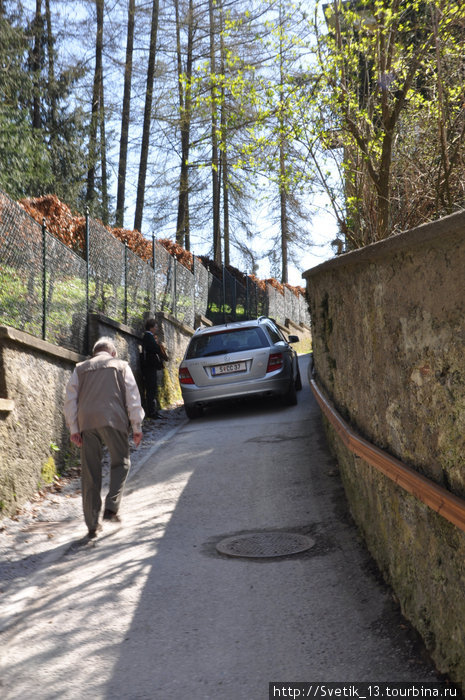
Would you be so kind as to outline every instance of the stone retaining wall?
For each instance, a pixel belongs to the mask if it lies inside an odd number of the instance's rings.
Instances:
[[[0,424],[0,515],[12,515],[19,506],[42,486],[52,481],[56,469],[62,469],[73,455],[73,450],[62,414],[65,387],[76,362],[85,358],[70,351],[57,347],[23,332],[6,327],[0,327]]]
[[[465,498],[465,213],[460,213],[331,260],[305,273],[311,318],[316,379],[345,420],[365,438],[461,498]],[[465,688],[465,534],[346,449],[333,428],[327,423],[328,436],[336,454],[351,510],[381,571],[398,596],[403,612],[423,637],[439,669]]]

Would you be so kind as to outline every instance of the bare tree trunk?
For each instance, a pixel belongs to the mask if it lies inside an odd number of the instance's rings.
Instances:
[[[32,52],[32,65],[34,88],[32,114],[32,125],[34,129],[41,129],[41,120],[40,109],[41,105],[40,94],[41,93],[40,86],[41,61],[42,51],[41,47],[43,34],[43,19],[41,13],[41,0],[36,0],[36,7],[34,21],[34,44]]]
[[[287,203],[287,190],[288,186],[286,172],[285,122],[285,116],[283,112],[284,98],[285,98],[283,90],[281,88],[280,93],[279,126],[280,124],[279,150],[280,166],[279,192],[280,198],[280,217],[281,239],[281,281],[283,284],[288,282],[288,251],[289,233]],[[283,40],[281,32],[280,35],[279,53],[280,67],[280,80],[281,86],[285,84],[284,71]],[[279,26],[282,27],[282,0],[279,5]]]
[[[227,107],[225,101],[225,92],[223,86],[221,100],[221,140],[222,144],[221,153],[222,189],[223,197],[223,231],[224,253],[224,263],[227,267],[230,263],[230,235],[229,212],[229,181],[227,142]],[[223,34],[223,7],[221,3],[220,8],[220,43],[221,65],[221,75],[225,75],[226,66],[225,55],[225,50]]]
[[[377,231],[377,240],[381,240],[389,236],[391,200],[391,175],[392,153],[393,134],[390,132],[386,132],[383,140],[380,164],[379,173],[376,183],[377,187],[377,208],[378,212]]]
[[[224,247],[224,263],[226,266],[230,265],[230,227],[229,204],[229,187],[228,160],[227,153],[224,149],[221,154],[222,166],[223,202],[223,225]]]
[[[104,0],[96,0],[97,20],[96,45],[95,66],[93,86],[89,148],[89,159],[87,179],[87,186],[86,201],[91,204],[95,197],[95,182],[97,155],[97,133],[99,118],[100,94],[102,79],[103,29],[104,5]]]
[[[188,32],[185,82],[183,87],[182,55],[180,33],[179,0],[175,0],[177,55],[180,114],[181,148],[181,158],[176,236],[176,242],[185,247],[186,251],[190,249],[189,195],[189,179],[188,168],[190,144],[191,106],[191,85],[193,61],[193,24],[194,20],[193,9],[193,0],[189,1]]]
[[[152,104],[153,100],[153,91],[155,70],[156,50],[158,25],[159,5],[159,0],[153,0],[151,31],[147,75],[146,94],[141,149],[137,194],[134,224],[134,229],[140,231],[142,226],[143,213],[145,197],[145,187],[149,149]]]
[[[48,65],[48,91],[50,103],[50,116],[52,140],[56,139],[57,131],[57,105],[55,79],[55,54],[50,5],[50,0],[45,0],[46,29],[47,41]]]
[[[116,212],[115,221],[117,227],[122,228],[124,224],[125,196],[125,192],[127,165],[127,156],[129,136],[130,109],[133,60],[134,33],[135,23],[135,0],[129,0],[128,9],[127,41],[125,67],[121,130],[118,175]]]
[[[215,84],[216,68],[215,45],[215,30],[214,21],[213,0],[209,0],[209,13],[210,55],[211,93],[211,139],[212,143],[211,152],[212,186],[213,228],[213,240],[214,262],[220,266],[222,263],[221,236],[220,228],[219,175],[218,141],[217,132],[217,105]]]
[[[281,281],[283,284],[288,282],[288,244],[289,236],[287,206],[287,193],[284,180],[285,176],[285,152],[284,145],[282,142],[280,145],[280,215],[281,237],[281,256],[282,260]]]
[[[108,186],[107,164],[106,149],[106,138],[105,115],[104,90],[103,79],[103,73],[101,73],[101,77],[99,101],[100,133],[100,147],[101,169],[102,205],[102,220],[105,225],[109,224],[109,209]]]
[[[437,8],[431,7],[431,13],[436,56],[436,71],[439,109],[438,126],[441,148],[444,177],[441,183],[441,172],[439,172],[437,190],[439,200],[445,196],[448,210],[452,211],[452,200],[449,183],[450,177],[450,166],[445,123],[445,112],[444,95],[442,73],[442,63],[440,51],[440,41],[438,23]]]

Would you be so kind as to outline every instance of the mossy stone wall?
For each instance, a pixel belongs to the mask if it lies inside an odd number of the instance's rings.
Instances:
[[[52,345],[27,334],[7,327],[0,327],[0,397],[9,400],[9,410],[0,411],[0,515],[12,515],[21,504],[46,484],[53,481],[55,470],[62,470],[72,449],[63,417],[63,404],[66,385],[76,362],[84,358],[74,353]]]
[[[166,348],[169,359],[161,373],[162,382],[159,382],[159,401],[161,409],[182,401],[181,391],[178,376],[178,368],[183,358],[189,342],[195,330],[178,321],[171,315],[161,312],[156,315],[159,331],[160,339]]]
[[[317,380],[343,417],[365,438],[465,500],[465,213],[459,213],[332,260],[305,273],[312,328],[314,361]],[[350,507],[372,553],[400,601],[404,613],[422,635],[440,671],[465,687],[465,533],[453,526],[346,449],[330,425],[326,425],[329,438],[337,456]]]

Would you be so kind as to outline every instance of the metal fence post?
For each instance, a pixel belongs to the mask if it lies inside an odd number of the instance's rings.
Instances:
[[[177,294],[177,260],[173,255],[172,259],[173,263],[173,271],[174,269],[173,278],[173,291],[172,312],[174,317],[177,318],[177,308],[176,304]]]
[[[222,284],[223,306],[223,323],[226,323],[226,290],[225,267],[223,263],[222,268]]]
[[[233,308],[234,312],[233,316],[235,321],[239,320],[238,319],[237,304],[237,281],[235,277],[234,276],[233,299]]]
[[[195,327],[196,311],[196,270],[195,255],[193,255],[192,258],[192,263],[193,285],[193,327]]]
[[[156,313],[156,301],[157,297],[156,282],[156,256],[155,254],[156,250],[155,239],[155,235],[156,234],[152,233],[152,264],[154,280],[154,304],[153,313]]]
[[[124,244],[124,322],[127,326],[128,320],[128,261],[128,246],[126,242]]]
[[[42,246],[43,277],[42,282],[43,290],[42,307],[43,305],[42,314],[42,339],[45,340],[46,338],[46,334],[47,318],[46,320],[47,312],[47,296],[46,265],[46,223],[45,216],[42,220]]]
[[[85,213],[85,251],[86,273],[86,311],[85,334],[85,350],[87,354],[90,354],[89,322],[90,304],[90,243],[89,220],[89,208],[86,206]]]

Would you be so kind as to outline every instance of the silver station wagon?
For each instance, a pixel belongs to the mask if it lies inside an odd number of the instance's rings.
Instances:
[[[267,317],[261,317],[256,320],[244,321],[198,329],[191,340],[179,369],[179,379],[186,413],[189,418],[195,418],[201,415],[204,407],[215,402],[255,396],[279,396],[287,406],[297,404],[297,392],[302,386],[297,354],[290,344],[300,341],[297,336],[290,335],[287,340],[275,323]]]

